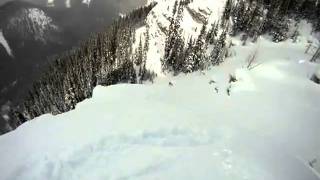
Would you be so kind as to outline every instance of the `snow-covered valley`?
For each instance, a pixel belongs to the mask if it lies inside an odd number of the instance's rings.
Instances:
[[[95,87],[93,98],[78,104],[74,111],[55,116],[44,115],[21,126],[15,131],[0,137],[0,165],[2,180],[17,179],[29,180],[56,179],[225,179],[271,180],[275,179],[302,180],[318,180],[320,167],[316,160],[320,158],[319,122],[320,86],[309,80],[317,68],[317,64],[308,62],[312,53],[305,54],[306,39],[301,39],[300,43],[283,42],[275,44],[264,38],[260,38],[258,43],[245,46],[237,45],[231,48],[236,56],[227,59],[224,64],[207,71],[172,77],[162,77],[155,80],[154,84],[134,85],[122,84],[106,87]],[[260,64],[250,71],[246,69],[247,59],[258,47],[258,55],[255,63]],[[229,83],[229,74],[234,75],[238,81]]]

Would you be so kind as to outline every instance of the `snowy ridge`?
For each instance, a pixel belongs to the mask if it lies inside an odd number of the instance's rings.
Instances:
[[[9,29],[17,29],[21,35],[29,37],[28,36],[28,34],[31,34],[35,40],[43,41],[45,44],[47,33],[48,33],[53,30],[55,31],[59,28],[57,26],[53,24],[53,20],[49,17],[48,17],[44,11],[37,8],[31,8],[27,9],[23,9],[19,12],[20,14],[19,16],[15,16],[8,21],[10,22],[8,26]]]
[[[13,54],[11,49],[3,34],[2,30],[0,28],[0,44],[2,44],[2,45],[5,49],[9,56],[13,57]]]

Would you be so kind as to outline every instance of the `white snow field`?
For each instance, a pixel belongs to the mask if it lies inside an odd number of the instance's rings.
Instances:
[[[122,84],[106,87],[95,87],[93,98],[78,104],[74,111],[55,116],[51,115],[44,115],[24,124],[16,130],[0,137],[0,180],[64,180],[147,179],[180,179],[261,180],[319,180],[320,140],[320,86],[309,80],[316,71],[318,64],[308,62],[313,52],[305,55],[307,40],[301,37],[299,43],[285,42],[275,44],[264,38],[260,38],[258,44],[236,45],[231,49],[236,56],[227,59],[224,64],[207,71],[173,77],[163,77],[156,79],[154,84],[134,85]],[[248,56],[258,48],[258,55],[254,65],[259,65],[250,71],[246,69]],[[235,75],[238,81],[229,84],[229,74]],[[241,44],[235,38],[234,44]],[[168,86],[171,81],[175,86]]]

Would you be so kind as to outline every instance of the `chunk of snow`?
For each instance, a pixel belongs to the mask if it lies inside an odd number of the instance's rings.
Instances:
[[[91,0],[83,0],[82,3],[88,5],[86,6],[90,6]]]
[[[66,0],[65,2],[65,6],[68,8],[71,8],[71,0]]]
[[[47,6],[52,7],[54,6],[54,0],[48,0],[47,2]]]
[[[9,56],[13,57],[13,54],[11,49],[8,43],[3,34],[2,30],[0,28],[0,44],[2,44],[2,45],[5,49]]]

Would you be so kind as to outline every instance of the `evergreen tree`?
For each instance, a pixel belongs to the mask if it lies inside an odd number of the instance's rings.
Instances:
[[[275,17],[273,21],[274,21],[272,25],[271,32],[270,30],[270,34],[273,38],[274,43],[275,42],[279,42],[287,39],[288,38],[289,24],[288,19],[285,17],[281,16],[279,17]]]
[[[206,28],[207,24],[203,24],[202,28],[195,44],[194,49],[194,69],[196,70],[200,69],[202,70],[209,64],[205,61],[207,60],[206,55],[207,44],[206,43],[206,36],[207,36],[206,32]]]
[[[147,54],[149,50],[149,43],[150,39],[149,32],[149,27],[150,29],[149,25],[146,25],[145,40],[143,51],[143,60],[141,66],[139,70],[140,82],[138,83],[142,83],[142,80],[146,80],[147,79],[146,75],[147,69],[146,71],[146,66]]]
[[[174,31],[176,30],[175,27],[181,22],[177,22],[177,19],[175,18],[177,10],[178,5],[178,1],[176,0],[174,5],[172,15],[170,19],[169,17],[170,23],[166,39],[165,47],[164,56],[162,63],[162,69],[166,70],[169,68],[168,61],[170,61],[170,57],[172,52],[173,45],[175,40],[175,35],[178,34]]]
[[[246,10],[246,5],[245,0],[239,0],[237,3],[236,7],[234,8],[234,12],[232,12],[233,16],[232,18],[233,24],[232,33],[233,35],[237,35],[240,32],[245,30],[246,24],[246,20],[247,16],[245,16]]]
[[[226,44],[227,30],[224,30],[220,36],[218,40],[215,44],[215,45],[210,55],[210,59],[213,65],[217,65],[221,64],[224,60],[226,51]]]
[[[195,64],[193,63],[195,63],[194,59],[195,59],[194,47],[194,43],[192,38],[190,38],[188,43],[187,46],[187,47],[184,53],[185,54],[184,57],[184,61],[182,71],[185,73],[190,73],[194,71]]]
[[[233,0],[227,0],[226,3],[225,8],[223,14],[221,23],[222,27],[225,27],[227,24],[229,20],[232,13],[233,5]]]
[[[175,4],[173,11],[173,16],[171,20],[166,40],[165,47],[165,52],[164,57],[162,61],[162,69],[165,70],[177,72],[179,69],[181,65],[181,59],[183,51],[184,45],[184,40],[182,36],[182,31],[181,26],[180,24],[183,17],[184,5],[183,3],[176,1]]]
[[[218,34],[219,22],[217,23],[215,23],[211,25],[211,28],[207,35],[206,39],[206,43],[212,45],[215,43],[216,38]]]
[[[315,31],[320,31],[320,17],[319,19],[320,15],[320,2],[318,1],[317,5],[316,3],[315,17],[317,17],[314,24],[315,24],[314,27],[315,27]]]
[[[138,48],[137,50],[136,48],[135,56],[135,60],[134,62],[136,66],[141,66],[143,62],[143,47],[141,37],[140,38]]]
[[[255,42],[260,34],[261,34],[263,21],[264,20],[263,16],[262,7],[261,9],[260,4],[258,4],[254,1],[255,2],[251,3],[251,9],[253,9],[251,15],[252,13],[251,17],[248,22],[248,34],[249,36],[254,38],[254,40]]]

